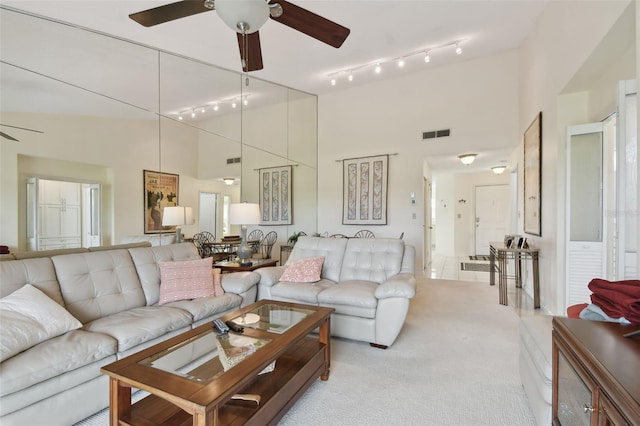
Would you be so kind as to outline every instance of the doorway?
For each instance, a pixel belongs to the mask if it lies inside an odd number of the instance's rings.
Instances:
[[[509,185],[488,185],[484,186],[476,186],[475,191],[475,255],[489,255],[490,251],[489,246],[491,241],[502,241],[509,228],[509,216],[510,212],[509,197]]]

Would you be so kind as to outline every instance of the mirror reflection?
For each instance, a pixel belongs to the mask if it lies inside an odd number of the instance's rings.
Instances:
[[[200,231],[209,231],[218,238],[240,232],[235,225],[229,225],[228,208],[230,203],[243,201],[259,203],[258,170],[267,167],[292,165],[292,224],[284,226],[251,226],[278,233],[277,245],[284,244],[293,231],[303,231],[310,234],[316,231],[317,127],[317,97],[312,95],[206,64],[3,7],[1,12],[0,115],[1,131],[18,141],[2,138],[0,145],[1,152],[2,226],[0,240],[14,251],[54,248],[53,240],[41,242],[43,223],[62,223],[60,217],[44,215],[45,201],[53,199],[48,188],[67,184],[43,185],[39,181],[66,182],[80,191],[80,246],[109,245],[146,239],[159,244],[170,241],[144,232],[145,211],[143,169],[179,175],[178,205],[193,207],[195,223],[181,227],[186,238]],[[46,234],[50,238],[67,238],[65,228],[60,225]],[[84,191],[93,196],[83,201]]]

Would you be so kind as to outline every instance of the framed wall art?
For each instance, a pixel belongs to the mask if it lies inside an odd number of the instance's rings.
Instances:
[[[540,111],[534,120],[524,133],[524,231],[529,234],[541,236],[541,159],[542,125],[542,114]]]
[[[143,170],[144,206],[144,233],[148,234],[175,231],[175,226],[165,227],[162,226],[162,216],[164,207],[173,206],[178,206],[179,175],[146,170]]]
[[[260,225],[288,225],[292,224],[292,165],[267,168],[263,168],[259,170],[259,184],[260,188],[259,192],[261,221]]]
[[[387,198],[388,176],[388,155],[348,159],[343,160],[343,224],[374,225],[387,225]]]

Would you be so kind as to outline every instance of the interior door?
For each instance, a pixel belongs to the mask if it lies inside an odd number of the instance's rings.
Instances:
[[[475,208],[476,212],[475,235],[475,255],[490,255],[489,244],[493,241],[503,241],[504,237],[508,232],[509,202],[509,185],[489,185],[485,186],[477,186],[475,190]]]
[[[100,184],[83,184],[82,189],[83,223],[82,222],[83,234],[83,247],[96,247],[102,245],[101,232],[101,188]]]
[[[218,197],[217,193],[200,192],[199,209],[199,232],[206,231],[212,233],[217,239],[221,238],[217,225]]]
[[[620,81],[618,91],[618,114],[616,130],[617,158],[616,163],[618,167],[616,176],[618,181],[617,190],[617,234],[616,279],[636,279],[640,275],[638,267],[638,181],[637,106],[637,85],[636,80]]]
[[[570,126],[567,131],[567,192],[566,197],[567,203],[566,288],[567,292],[565,302],[566,306],[582,303],[590,303],[590,291],[587,286],[591,279],[597,277],[606,278],[606,256],[605,243],[606,223],[604,219],[605,193],[604,194],[605,161],[604,140],[603,142],[604,127],[603,123],[592,123],[575,126]]]
[[[423,212],[424,220],[423,230],[424,234],[424,257],[423,270],[425,271],[430,270],[432,252],[431,241],[432,236],[431,234],[432,230],[431,217],[432,214],[431,209],[431,180],[424,178],[424,208]]]

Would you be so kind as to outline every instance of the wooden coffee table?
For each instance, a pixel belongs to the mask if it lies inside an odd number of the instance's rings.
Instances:
[[[208,323],[108,365],[100,370],[110,377],[110,425],[180,425],[275,424],[316,379],[328,380],[330,368],[330,316],[334,309],[267,300],[263,300],[221,318],[244,323],[244,333],[233,333],[227,338],[217,335],[212,324]],[[227,351],[228,347],[237,364],[225,371],[219,358],[220,351]],[[150,395],[131,405],[131,387],[148,391]],[[275,367],[272,371],[259,374],[272,366],[275,360]],[[195,353],[201,358],[189,363]],[[310,334],[319,327],[319,335]]]
[[[219,268],[223,272],[253,271],[253,270],[264,267],[276,266],[278,262],[274,259],[251,259],[252,266],[241,266],[239,262],[235,261],[223,261],[214,263],[213,266],[215,268]]]

